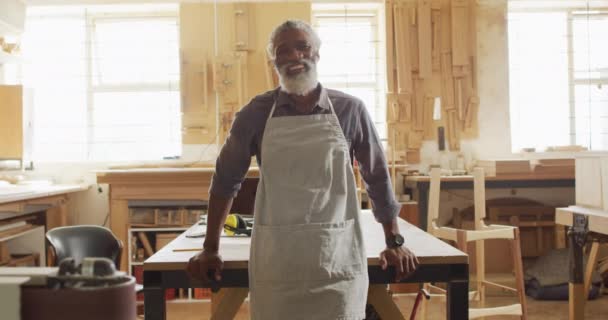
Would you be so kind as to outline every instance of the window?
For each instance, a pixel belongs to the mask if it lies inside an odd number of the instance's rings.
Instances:
[[[384,98],[384,81],[383,69],[384,63],[381,57],[381,24],[381,5],[374,3],[359,3],[355,4],[312,4],[312,22],[322,41],[321,56],[318,67],[319,73],[319,81],[326,87],[339,90],[360,98],[365,104],[382,140],[386,140],[386,112]]]
[[[179,31],[176,6],[138,6],[136,10],[128,6],[68,7],[35,7],[29,10],[23,44],[23,83],[31,92],[33,99],[33,124],[32,159],[36,161],[110,161],[137,160],[156,160],[181,154],[181,132],[179,82]]]
[[[526,147],[534,147],[541,152],[546,146],[565,145],[581,145],[593,150],[608,150],[608,41],[608,9],[583,7],[553,8],[511,8],[508,19],[509,48],[510,96],[512,149],[515,153]]]

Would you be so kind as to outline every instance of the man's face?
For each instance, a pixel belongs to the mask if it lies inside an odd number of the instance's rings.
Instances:
[[[303,95],[313,90],[317,85],[316,63],[319,57],[318,52],[313,48],[310,35],[303,31],[298,29],[290,29],[283,32],[277,37],[275,51],[275,67],[277,68],[282,88],[289,93]]]

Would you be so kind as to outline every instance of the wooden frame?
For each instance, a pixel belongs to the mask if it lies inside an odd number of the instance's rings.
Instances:
[[[470,308],[469,313],[469,319],[479,318],[494,315],[514,315],[526,320],[526,300],[523,279],[523,268],[522,264],[519,231],[518,227],[499,225],[486,225],[483,220],[486,216],[485,195],[485,179],[483,169],[479,168],[474,168],[475,230],[465,230],[438,226],[437,221],[439,216],[440,188],[441,181],[439,168],[434,168],[431,172],[427,224],[428,232],[441,239],[454,241],[459,249],[466,252],[468,242],[476,242],[476,249],[477,291],[471,292],[469,296],[480,301],[481,308]],[[517,288],[512,288],[485,280],[485,267],[484,240],[490,239],[504,239],[509,241],[512,247],[512,254]],[[483,308],[485,300],[485,290],[488,285],[517,293],[520,303],[511,305],[491,308]],[[427,284],[428,289],[432,287]]]

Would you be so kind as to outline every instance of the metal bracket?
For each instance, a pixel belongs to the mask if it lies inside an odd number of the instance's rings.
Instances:
[[[584,273],[583,268],[583,248],[586,242],[588,234],[588,217],[583,215],[573,214],[573,224],[568,230],[568,235],[570,240],[569,257],[570,283],[581,284],[583,283],[583,277]]]
[[[574,214],[573,217],[573,224],[571,228],[569,228],[568,233],[569,236],[573,235],[572,237],[578,246],[584,246],[586,242],[587,238],[588,230],[588,218],[582,215]]]

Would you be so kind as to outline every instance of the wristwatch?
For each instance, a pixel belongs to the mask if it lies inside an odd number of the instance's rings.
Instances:
[[[386,244],[388,248],[396,248],[401,247],[404,243],[404,237],[400,234],[395,234],[386,238]]]

